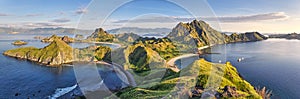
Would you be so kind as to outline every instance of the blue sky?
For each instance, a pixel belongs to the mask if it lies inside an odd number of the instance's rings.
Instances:
[[[189,0],[188,2],[185,0],[134,0],[130,2],[126,0],[93,0],[95,1],[87,0],[0,0],[0,27],[38,28],[47,27],[70,27],[86,29],[93,29],[98,27],[102,27],[106,29],[118,28],[119,27],[145,27],[150,28],[163,27],[172,28],[179,22],[187,22],[197,18],[205,21],[218,30],[223,31],[242,32],[253,31],[257,31],[265,33],[279,33],[300,32],[299,24],[300,20],[300,0]]]

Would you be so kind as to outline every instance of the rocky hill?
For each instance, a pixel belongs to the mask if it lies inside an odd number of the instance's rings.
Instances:
[[[221,44],[225,43],[225,41],[223,35],[219,32],[210,27],[208,24],[203,21],[199,21],[195,20],[189,23],[180,23],[174,28],[173,29],[171,33],[167,35],[167,38],[171,39],[172,41],[177,42],[184,44],[193,45],[200,47],[208,45]]]
[[[234,33],[234,34],[228,36],[227,34],[221,33],[218,31],[209,26],[210,25],[206,23],[203,21],[199,21],[195,20],[189,23],[179,23],[172,31],[167,37],[173,41],[174,42],[185,45],[190,45],[200,47],[210,45],[220,44],[238,42],[243,42],[256,41],[268,39],[266,37],[257,32],[250,32],[239,34]]]
[[[104,31],[104,29],[100,28],[99,28],[94,31],[96,32],[93,32],[89,37],[88,35],[87,40],[89,40],[99,42],[112,42],[114,39],[115,38],[114,35],[107,33],[109,32]]]
[[[65,64],[73,62],[73,58],[72,47],[71,47],[63,41],[59,39],[56,39],[47,46],[41,49],[33,47],[26,47],[9,50],[6,51],[2,54],[9,56],[18,58],[23,59],[25,59],[43,64],[51,66],[55,66],[63,64]]]

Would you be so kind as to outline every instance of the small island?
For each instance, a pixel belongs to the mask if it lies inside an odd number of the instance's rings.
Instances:
[[[16,41],[11,44],[19,46],[29,44],[27,42],[19,40]]]

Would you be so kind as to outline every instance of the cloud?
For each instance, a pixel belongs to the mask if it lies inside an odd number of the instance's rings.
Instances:
[[[0,16],[11,16],[9,14],[1,13],[0,12]]]
[[[63,23],[70,22],[71,20],[70,19],[62,18],[60,19],[55,19],[50,22]]]
[[[24,25],[23,26],[31,28],[39,28],[52,27],[61,27],[65,25],[61,24],[57,24],[46,22],[40,22],[36,23],[24,23]]]
[[[24,16],[29,17],[34,17],[39,16],[43,16],[43,14],[28,14]]]
[[[223,22],[248,22],[259,21],[274,20],[283,20],[288,18],[290,17],[283,12],[274,12],[276,13],[272,13],[258,14],[254,15],[242,16],[224,17],[218,17],[219,20]]]
[[[84,14],[88,12],[88,10],[84,8],[80,8],[74,12],[77,14]]]
[[[237,16],[232,16],[214,17],[198,17],[198,19],[206,21],[215,21],[219,20],[221,22],[254,22],[259,21],[276,20],[281,20],[289,18],[290,17],[283,12],[273,12],[275,13],[271,13],[257,14],[253,15]],[[112,22],[115,23],[123,23],[130,22],[137,23],[141,23],[146,22],[144,23],[151,22],[163,23],[178,22],[185,22],[194,20],[196,18],[186,17],[175,17],[163,16],[161,17],[153,17],[143,18],[131,20],[119,20]]]

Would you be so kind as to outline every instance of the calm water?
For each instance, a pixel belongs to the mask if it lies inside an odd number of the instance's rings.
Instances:
[[[212,47],[213,52],[222,54],[216,54],[203,56],[208,60],[217,61],[220,55],[221,56],[220,61],[225,56],[227,60],[231,62],[238,70],[241,75],[254,86],[265,86],[269,89],[273,91],[273,98],[279,98],[286,99],[290,98],[295,99],[300,99],[300,91],[298,91],[300,88],[300,40],[271,39],[257,42],[243,43],[239,43],[223,45],[220,45]],[[237,62],[237,59],[243,57],[246,59],[240,62]]]
[[[76,84],[76,79],[74,73],[73,67],[62,67],[56,68],[43,66],[30,62],[31,61],[20,60],[2,55],[2,53],[6,50],[19,47],[11,44],[14,40],[24,40],[29,42],[27,46],[33,46],[41,48],[49,44],[42,43],[38,40],[34,40],[33,37],[36,35],[16,35],[0,34],[0,64],[1,62],[0,69],[0,98],[20,98],[22,99],[30,97],[31,98],[46,98],[55,93],[56,88],[61,88],[70,87]],[[114,71],[100,67],[99,66],[99,70],[100,76],[104,75],[106,76],[101,78],[104,79],[104,84],[109,85],[108,87],[113,89],[121,84],[122,81],[120,80]],[[75,47],[84,47],[89,44],[71,44]],[[15,96],[16,92],[21,94],[19,96]],[[44,36],[50,36],[49,34]],[[105,45],[108,46],[110,45]]]

